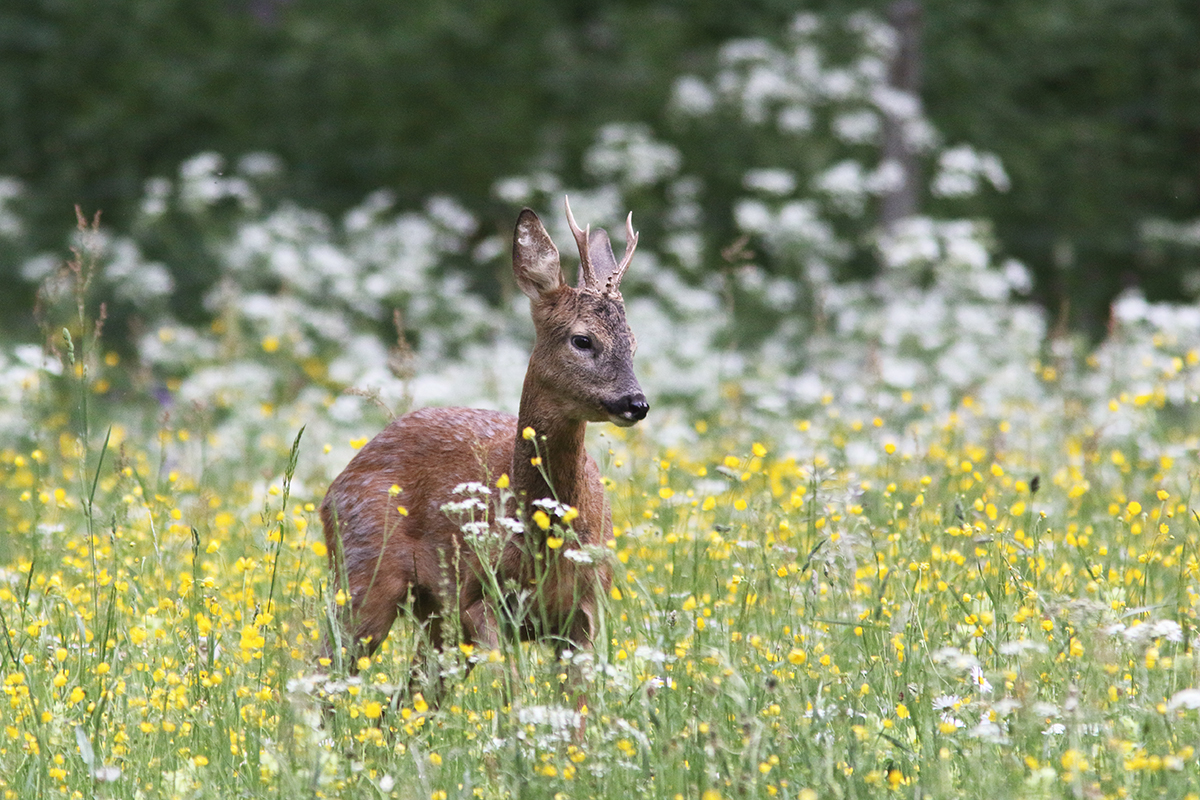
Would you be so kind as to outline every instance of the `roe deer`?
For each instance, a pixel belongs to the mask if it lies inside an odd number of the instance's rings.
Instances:
[[[380,647],[399,613],[407,609],[424,628],[426,645],[440,651],[448,635],[442,626],[458,624],[460,641],[491,650],[498,648],[504,614],[521,609],[513,623],[521,640],[550,640],[558,651],[591,646],[598,595],[611,585],[610,566],[569,551],[588,545],[604,547],[613,537],[611,515],[596,463],[583,448],[586,422],[609,421],[624,428],[643,419],[650,408],[632,369],[635,340],[627,323],[619,285],[638,243],[630,214],[626,221],[627,248],[619,264],[604,230],[580,230],[567,203],[565,211],[581,257],[578,288],[566,285],[557,249],[536,214],[527,208],[519,215],[513,241],[513,269],[518,286],[530,299],[536,337],[523,386],[518,416],[469,408],[425,408],[397,418],[361,450],[330,486],[320,509],[334,580],[346,580],[351,602],[346,626],[353,637],[350,664]],[[469,482],[493,487],[507,474],[514,506],[498,512],[524,520],[524,530],[506,530],[492,558],[465,540],[460,524],[443,512],[443,505],[463,498],[454,489]],[[554,521],[571,524],[578,541],[563,541],[534,522],[535,501],[553,499],[570,508]],[[435,677],[429,691],[438,695],[442,682]],[[488,587],[500,589],[502,610]],[[495,535],[503,530],[491,519]]]

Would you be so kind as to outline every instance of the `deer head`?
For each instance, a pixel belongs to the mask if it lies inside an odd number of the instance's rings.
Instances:
[[[637,234],[633,231],[631,213],[627,219],[627,244],[624,258],[618,265],[605,230],[580,230],[567,203],[567,217],[578,247],[581,261],[578,286],[570,288],[563,275],[558,251],[536,214],[527,208],[520,213],[514,236],[513,269],[519,288],[530,298],[536,338],[526,378],[526,394],[533,388],[533,402],[553,403],[565,417],[580,422],[608,420],[620,426],[630,426],[644,418],[650,408],[633,372],[632,357],[637,345],[627,322],[619,285],[636,248]]]

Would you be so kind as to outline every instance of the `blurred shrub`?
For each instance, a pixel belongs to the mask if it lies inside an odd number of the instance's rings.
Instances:
[[[855,16],[843,27],[844,55],[835,61],[821,43],[819,20],[801,15],[785,45],[738,39],[724,47],[714,68],[680,77],[669,104],[677,130],[716,125],[762,130],[773,150],[747,155],[725,225],[714,230],[704,209],[712,191],[676,138],[639,123],[601,126],[575,169],[512,175],[491,188],[507,218],[492,224],[450,195],[432,195],[416,210],[404,210],[393,192],[375,192],[341,216],[269,197],[287,177],[279,158],[253,153],[233,162],[208,152],[191,157],[174,176],[150,180],[126,235],[102,229],[85,243],[98,262],[85,305],[107,297],[105,338],[116,345],[127,384],[105,383],[106,395],[156,399],[165,413],[198,415],[215,448],[233,456],[252,441],[288,441],[286,431],[307,424],[317,441],[336,442],[379,424],[379,408],[398,413],[413,404],[466,404],[515,408],[531,334],[523,297],[512,289],[508,259],[513,209],[524,203],[539,211],[559,244],[571,242],[559,204],[568,191],[581,222],[613,227],[630,207],[643,236],[636,262],[623,285],[631,324],[642,343],[641,381],[656,404],[656,431],[666,441],[694,436],[691,419],[735,420],[745,430],[818,414],[836,397],[840,414],[866,420],[877,414],[949,414],[967,400],[990,413],[1047,415],[1066,387],[1085,386],[1072,413],[1105,413],[1111,398],[1129,395],[1131,414],[1178,408],[1182,420],[1199,392],[1192,366],[1200,347],[1192,314],[1127,293],[1115,310],[1113,334],[1084,370],[1075,359],[1079,342],[1049,327],[1043,310],[1026,299],[1033,281],[1023,264],[998,257],[990,225],[970,219],[915,217],[879,234],[871,208],[894,181],[890,165],[865,140],[885,109],[903,112],[904,129],[929,166],[931,190],[945,209],[1008,184],[999,159],[965,145],[944,146],[919,109],[883,85],[890,31],[871,16]],[[182,230],[213,276],[187,285],[147,247]],[[38,255],[22,263],[23,277],[46,285],[42,303],[50,314],[70,312],[71,298],[56,296],[57,260]],[[31,353],[13,351],[12,370],[35,369]],[[3,227],[19,232],[22,218],[14,212]],[[869,275],[857,270],[862,259],[880,265]],[[51,342],[63,326],[50,320]]]
[[[283,159],[276,185],[257,187],[265,203],[283,198],[337,216],[379,187],[388,187],[401,208],[416,208],[435,193],[458,197],[490,230],[510,214],[487,199],[497,177],[545,168],[575,186],[591,178],[584,155],[602,125],[635,122],[668,139],[682,156],[682,172],[703,182],[696,204],[709,234],[728,244],[736,233],[731,212],[748,170],[767,162],[807,175],[842,146],[830,138],[778,136],[777,126],[815,124],[821,114],[789,112],[776,121],[771,105],[789,103],[766,84],[745,84],[748,116],[717,103],[713,114],[696,114],[710,98],[695,81],[676,82],[681,73],[702,77],[732,59],[759,76],[754,53],[785,51],[794,4],[771,0],[740,3],[736,15],[716,0],[513,4],[434,0],[417,3],[256,0],[200,5],[170,0],[13,0],[0,11],[0,174],[23,180],[24,250],[0,250],[1,309],[7,329],[29,332],[32,289],[13,269],[34,251],[61,248],[73,205],[102,212],[116,231],[131,232],[146,179],[171,175],[196,152],[219,152],[233,160],[260,151]],[[1067,297],[1078,299],[1070,314],[1101,333],[1110,297],[1134,281],[1158,298],[1194,291],[1194,253],[1145,236],[1147,221],[1181,226],[1200,214],[1192,142],[1198,124],[1194,54],[1200,32],[1186,0],[1135,7],[1122,0],[1065,3],[924,0],[924,101],[950,141],[970,141],[1002,157],[1013,187],[1009,194],[977,193],[967,207],[970,215],[992,219],[1004,251],[1026,260],[1035,275],[1037,297],[1054,310]],[[148,257],[168,266],[183,297],[205,292],[220,272],[184,218],[177,225],[137,236]],[[819,34],[832,62],[847,63],[858,46],[856,35],[836,24],[857,3],[821,0],[810,5],[828,22]],[[868,150],[877,144],[870,114],[843,118],[834,130]],[[648,221],[656,189],[648,186],[630,201]],[[874,268],[868,247],[845,265],[858,277]],[[935,193],[926,197],[934,214],[954,213]],[[173,312],[198,321],[197,310],[173,298]],[[829,189],[854,175],[830,174]]]

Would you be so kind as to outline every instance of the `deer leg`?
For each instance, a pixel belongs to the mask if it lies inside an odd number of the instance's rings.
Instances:
[[[436,708],[444,695],[446,689],[443,671],[442,657],[444,652],[444,642],[441,617],[435,614],[426,618],[421,625],[420,637],[411,663],[407,694],[411,699],[420,693],[429,706]]]
[[[362,656],[370,657],[375,653],[387,637],[399,611],[399,606],[394,595],[375,589],[360,603],[354,603],[348,614],[348,624],[343,624],[343,630],[353,630],[353,640],[346,645],[348,659],[347,666],[348,671],[352,676],[359,671],[358,661]]]
[[[501,642],[501,626],[494,607],[486,600],[481,598],[466,608],[461,615],[464,640],[482,654],[500,650]],[[511,702],[516,696],[521,683],[519,670],[515,659],[509,659],[506,665],[507,681],[503,682],[505,698]],[[468,668],[472,666],[469,661]]]
[[[581,661],[581,654],[586,652],[590,655],[593,649],[594,617],[591,605],[583,604],[577,610],[567,637],[557,639],[555,643],[556,657],[560,664],[564,661],[564,656],[568,650],[572,652],[572,656],[565,666],[560,685],[564,698],[574,698],[576,710],[580,715],[574,738],[578,743],[584,739],[585,726],[588,707],[585,678]]]
[[[345,665],[349,675],[356,675],[359,671],[358,661],[360,657],[373,655],[387,636],[400,608],[395,602],[385,603],[381,599],[383,592],[374,592],[365,603],[352,605],[343,609],[339,619],[331,622],[345,632],[353,631],[353,640],[344,643],[346,658]],[[324,654],[331,665],[336,663],[337,645],[332,631],[325,637]],[[322,702],[325,728],[333,727],[333,706],[328,699]]]
[[[499,623],[493,608],[486,600],[481,598],[465,608],[461,614],[464,641],[479,649],[491,651],[499,649],[500,642]]]
[[[359,673],[358,661],[362,656],[372,656],[387,636],[391,626],[397,615],[397,611],[394,607],[390,613],[384,611],[384,618],[372,617],[370,622],[355,624],[354,620],[358,618],[357,613],[352,611],[340,615],[332,624],[340,627],[344,637],[346,633],[353,631],[353,638],[347,642],[343,637],[341,647],[344,651],[345,667],[350,676]],[[338,640],[331,631],[324,636],[323,657],[332,665],[338,662]]]

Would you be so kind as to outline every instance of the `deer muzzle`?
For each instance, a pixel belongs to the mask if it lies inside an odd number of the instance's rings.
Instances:
[[[628,427],[645,418],[649,410],[649,404],[644,394],[640,391],[622,397],[614,401],[605,403],[605,409],[609,412],[611,422],[621,427]]]

